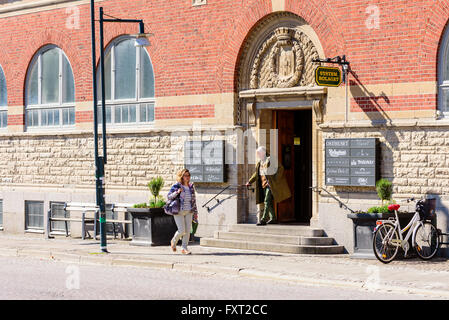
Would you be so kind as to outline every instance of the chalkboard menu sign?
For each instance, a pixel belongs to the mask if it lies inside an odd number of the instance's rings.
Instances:
[[[184,151],[184,160],[185,166],[190,172],[192,182],[225,182],[225,165],[224,167],[225,144],[225,140],[216,140],[212,141],[186,141]]]
[[[325,142],[325,184],[335,186],[375,186],[378,172],[377,168],[378,140],[375,138],[366,138],[362,139],[326,139]]]

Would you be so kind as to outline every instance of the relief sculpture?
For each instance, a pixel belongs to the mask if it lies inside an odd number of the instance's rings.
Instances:
[[[306,86],[314,84],[314,76],[313,72],[314,68],[312,60],[318,57],[318,53],[311,40],[300,30],[286,27],[281,27],[276,29],[268,39],[262,44],[255,57],[251,71],[250,86],[251,89],[265,88],[286,88],[298,86]]]

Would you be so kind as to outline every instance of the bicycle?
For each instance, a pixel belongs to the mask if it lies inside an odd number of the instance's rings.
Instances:
[[[410,197],[406,202],[416,201],[415,213],[408,225],[403,229],[401,229],[397,211],[400,207],[399,203],[387,206],[389,210],[395,212],[395,218],[387,220],[377,220],[373,238],[373,248],[376,258],[383,263],[388,263],[394,260],[400,248],[404,249],[404,257],[406,257],[410,247],[408,240],[412,237],[412,244],[419,258],[426,260],[432,259],[436,254],[440,246],[440,235],[438,230],[431,222],[427,221],[435,212],[435,199],[422,199],[416,200]],[[405,237],[402,236],[408,230]]]

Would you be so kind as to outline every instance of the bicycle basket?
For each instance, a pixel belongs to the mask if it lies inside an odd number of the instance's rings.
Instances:
[[[423,200],[425,201],[418,201],[416,205],[416,209],[419,213],[421,221],[422,220],[429,220],[433,219],[435,215],[436,205],[436,199],[432,198],[428,199]]]

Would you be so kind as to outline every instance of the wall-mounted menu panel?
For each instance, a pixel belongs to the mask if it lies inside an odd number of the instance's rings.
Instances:
[[[336,186],[375,186],[377,179],[378,172],[377,168],[378,146],[378,138],[365,138],[361,139],[325,139],[325,184]]]
[[[186,141],[184,147],[184,160],[185,166],[190,172],[192,182],[225,182],[225,140],[215,140],[213,141]]]

